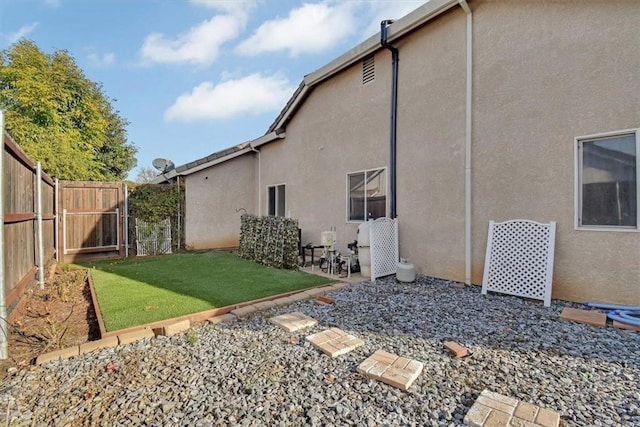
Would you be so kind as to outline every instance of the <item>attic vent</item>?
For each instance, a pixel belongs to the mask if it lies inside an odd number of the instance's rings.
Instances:
[[[364,59],[362,63],[362,83],[365,84],[370,82],[375,79],[375,70],[374,55]]]

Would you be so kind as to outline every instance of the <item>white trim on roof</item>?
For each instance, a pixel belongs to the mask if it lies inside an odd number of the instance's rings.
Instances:
[[[313,72],[304,77],[302,90],[296,93],[290,101],[288,106],[276,123],[269,128],[282,129],[305,99],[308,91],[318,84],[370,55],[382,49],[379,32],[337,58]],[[388,33],[388,39],[391,43],[459,4],[461,0],[431,0],[389,26]]]
[[[247,142],[245,148],[235,151],[226,155],[198,165],[178,171],[183,165],[179,166],[175,169],[160,175],[153,179],[150,183],[157,184],[167,181],[177,176],[185,176],[224,162],[248,153],[252,152],[254,147],[255,148],[278,139],[285,138],[286,134],[283,132],[278,133],[272,132]]]
[[[260,146],[278,139],[283,139],[287,136],[285,132],[276,133],[276,131],[272,132],[250,141],[250,147],[256,148]]]
[[[276,122],[269,128],[275,130],[249,142],[248,147],[230,154],[178,172],[175,169],[154,179],[151,183],[160,183],[180,175],[188,175],[247,153],[260,146],[278,139],[285,138],[284,127],[306,98],[313,87],[369,55],[384,48],[380,45],[379,34],[376,34],[353,48],[339,57],[313,72],[305,76],[301,89],[294,94],[287,104],[286,108],[280,115]],[[462,0],[430,0],[422,6],[390,25],[388,29],[388,39],[391,43],[442,14],[460,4]]]
[[[153,180],[149,182],[153,184],[158,184],[164,182],[177,176],[185,176],[224,162],[248,153],[252,151],[250,147],[248,147],[241,150],[232,153],[226,156],[221,157],[211,161],[193,167],[180,172],[176,172],[176,168],[170,171],[157,177]]]

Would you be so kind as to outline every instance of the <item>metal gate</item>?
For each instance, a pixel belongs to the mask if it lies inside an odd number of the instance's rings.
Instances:
[[[60,238],[58,243],[61,256],[63,262],[92,258],[124,257],[124,237],[123,182],[112,182],[108,183],[98,182],[61,181],[59,185],[59,224]]]
[[[136,245],[136,252],[137,256],[168,254],[172,253],[171,226],[171,222],[169,216],[163,220],[156,222],[147,222],[135,217]]]

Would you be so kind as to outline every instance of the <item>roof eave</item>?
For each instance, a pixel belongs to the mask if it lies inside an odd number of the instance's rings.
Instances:
[[[286,137],[286,133],[282,130],[278,129],[274,131],[255,139],[250,142],[250,147],[255,148],[259,147],[266,144],[280,139],[284,139]]]
[[[269,128],[267,132],[283,129],[304,101],[314,86],[327,79],[357,62],[381,49],[379,34],[372,36],[352,49],[315,71],[305,76],[301,84],[280,114]],[[431,0],[389,26],[388,41],[393,42],[459,4],[461,0]]]
[[[164,174],[159,175],[150,182],[152,184],[160,184],[178,176],[186,176],[224,162],[251,152],[258,147],[277,140],[285,138],[286,134],[282,131],[274,131],[250,141],[227,149],[211,155],[180,166]],[[219,154],[228,151],[230,152],[221,156]]]
[[[450,9],[458,5],[460,0],[431,0],[398,20],[389,26],[388,35],[388,41],[392,42],[411,32]],[[305,84],[309,86],[313,86],[350,66],[369,55],[384,48],[380,45],[380,35],[377,33],[344,54],[322,67],[306,76],[304,80]]]
[[[181,170],[177,168],[170,171],[155,178],[155,179],[149,182],[152,184],[158,184],[169,180],[178,176],[187,176],[202,170],[251,152],[251,147],[249,146],[233,152],[229,154],[201,164]]]

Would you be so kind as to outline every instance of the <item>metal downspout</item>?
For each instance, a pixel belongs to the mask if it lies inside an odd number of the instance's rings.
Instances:
[[[250,147],[253,152],[257,153],[258,159],[258,216],[262,216],[262,203],[261,190],[262,192],[261,185],[261,154],[260,150],[256,149],[256,148],[252,146]]]
[[[399,52],[397,48],[388,43],[388,25],[392,24],[394,20],[383,20],[381,23],[381,46],[389,50],[392,56],[392,76],[390,126],[390,165],[389,169],[390,195],[390,218],[397,218],[396,189],[397,152],[397,99],[398,77],[398,72]]]
[[[7,314],[5,294],[5,268],[4,245],[4,220],[5,216],[4,207],[4,112],[0,110],[0,138],[2,142],[2,155],[0,155],[0,360],[8,359],[7,343],[8,341]]]
[[[459,4],[466,14],[466,97],[465,138],[465,245],[465,284],[472,285],[472,230],[471,226],[472,218],[472,164],[471,160],[472,150],[472,91],[473,87],[472,83],[473,73],[473,25],[472,12],[466,0],[460,0]]]

